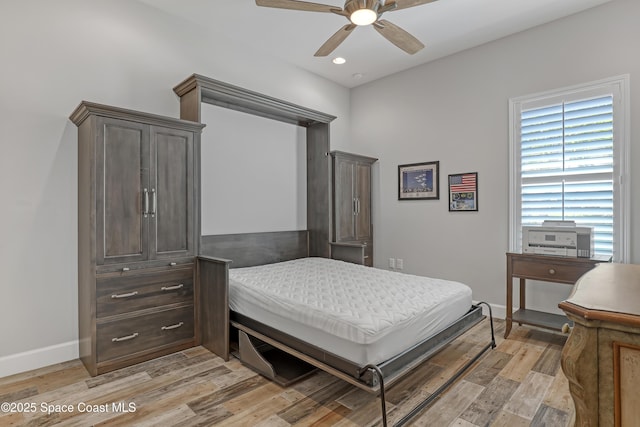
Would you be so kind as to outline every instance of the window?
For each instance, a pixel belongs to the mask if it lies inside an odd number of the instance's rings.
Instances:
[[[521,251],[521,229],[523,225],[541,225],[543,220],[573,220],[579,226],[593,227],[594,253],[599,256],[612,256],[615,261],[626,262],[628,254],[628,221],[629,191],[626,185],[628,165],[628,86],[628,76],[620,77],[550,92],[510,99],[510,251]]]

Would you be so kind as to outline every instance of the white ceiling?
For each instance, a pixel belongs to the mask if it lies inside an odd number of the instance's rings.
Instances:
[[[233,41],[250,52],[257,50],[324,77],[346,87],[351,88],[412,67],[576,13],[612,0],[441,0],[419,6],[385,13],[383,18],[401,27],[422,41],[426,47],[414,55],[407,54],[387,41],[370,26],[357,28],[329,57],[319,58],[312,55],[333,34],[347,22],[346,18],[333,14],[258,7],[253,0],[139,0],[173,15],[180,16],[210,29],[212,33]],[[316,0],[314,1],[342,8],[343,0]],[[336,56],[344,57],[347,61],[344,65],[334,65],[331,60]],[[212,37],[211,44],[219,43],[220,39]]]

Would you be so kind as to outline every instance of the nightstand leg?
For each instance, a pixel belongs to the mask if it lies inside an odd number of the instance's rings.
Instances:
[[[505,325],[505,329],[504,338],[507,338],[512,328],[512,321],[513,305],[512,301],[513,295],[513,280],[511,276],[511,268],[509,263],[507,269],[506,292],[506,302]]]
[[[504,337],[505,339],[508,338],[508,334],[509,335],[512,328],[512,322],[511,318],[507,318],[506,320],[505,327],[505,332]]]
[[[525,310],[526,308],[526,279],[520,278],[520,297],[519,310]],[[519,323],[520,327],[523,323]]]

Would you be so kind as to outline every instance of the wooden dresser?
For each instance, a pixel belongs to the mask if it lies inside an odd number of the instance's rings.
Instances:
[[[601,264],[578,280],[570,297],[558,305],[575,324],[563,350],[561,362],[563,370],[569,382],[569,388],[576,407],[575,426],[640,426],[640,265],[615,264]]]
[[[199,223],[199,169],[198,158],[201,124],[86,102],[82,102],[70,117],[78,129],[78,242],[79,354],[89,373],[95,375],[192,346],[198,341],[196,314],[194,309],[195,281],[194,277],[200,230]]]

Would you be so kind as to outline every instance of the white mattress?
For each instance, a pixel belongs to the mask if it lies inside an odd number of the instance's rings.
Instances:
[[[304,258],[296,260],[254,267],[230,269],[230,309],[363,366],[369,363],[379,364],[444,329],[467,312],[472,304],[472,293],[469,287],[461,283],[394,272],[323,258]]]

